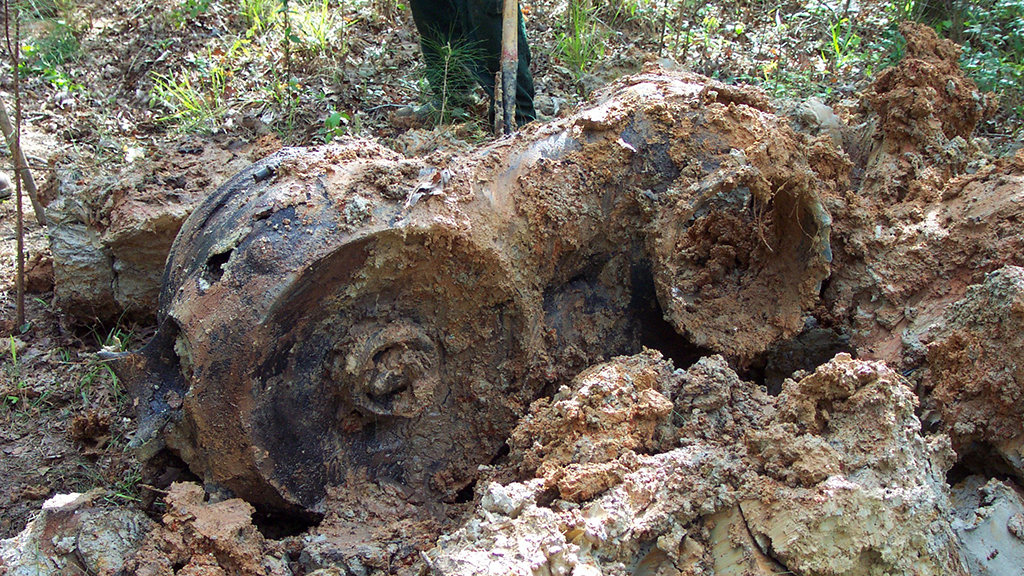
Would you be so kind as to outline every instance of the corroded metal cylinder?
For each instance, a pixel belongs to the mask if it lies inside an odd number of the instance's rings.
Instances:
[[[118,368],[132,383],[141,407],[138,443],[161,438],[209,483],[221,485],[270,511],[317,512],[328,487],[357,472],[394,485],[411,501],[451,501],[502,448],[511,429],[533,399],[596,360],[658,344],[651,325],[669,326],[670,338],[726,354],[741,363],[799,332],[829,267],[829,220],[817,194],[827,183],[810,170],[796,134],[769,112],[762,96],[687,75],[641,75],[613,87],[595,105],[571,118],[538,127],[439,165],[404,158],[372,143],[355,140],[317,149],[286,149],[240,173],[204,202],[184,225],[168,261],[159,311],[160,331],[146,349],[122,359]]]

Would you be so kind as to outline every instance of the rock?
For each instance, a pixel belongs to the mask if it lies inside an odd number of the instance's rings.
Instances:
[[[978,476],[970,476],[953,488],[952,495],[954,518],[952,525],[958,536],[970,573],[975,576],[1003,575],[1018,573],[1024,564],[1024,535],[1022,531],[1024,520],[1024,504],[1017,490],[1008,483],[993,479],[987,480]]]
[[[129,508],[101,508],[95,506],[95,501],[102,495],[102,491],[93,491],[86,494],[62,494],[54,496],[45,502],[39,515],[16,537],[0,541],[0,571],[7,576],[47,576],[58,573],[83,573],[98,576],[111,576],[122,573],[129,557],[133,555],[154,524],[142,512]]]
[[[431,553],[430,566],[434,573],[446,576],[501,576],[512,573],[554,576],[565,576],[582,573],[577,565],[579,547],[568,542],[556,511],[532,503],[510,523],[506,516],[496,515],[471,518],[464,527],[453,534],[442,536]],[[534,482],[526,484],[511,484],[506,488],[513,491],[532,491],[534,501],[543,488],[543,482]]]
[[[58,198],[48,207],[47,216],[50,225],[50,246],[54,259],[54,297],[58,306],[82,319],[116,317],[118,307],[113,295],[114,276],[111,256],[104,250],[99,233],[82,223],[72,221],[61,215],[65,205],[64,199]]]
[[[13,190],[11,178],[5,173],[0,171],[0,200],[12,197]]]

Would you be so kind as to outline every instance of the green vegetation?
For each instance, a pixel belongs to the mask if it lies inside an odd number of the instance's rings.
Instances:
[[[961,44],[963,48],[961,66],[983,91],[991,91],[1000,94],[1003,110],[1024,119],[1024,0],[983,0],[970,2],[961,0],[949,3],[948,9],[933,15],[926,21],[942,34]]]
[[[599,60],[605,56],[605,50],[608,33],[605,32],[603,23],[599,20],[597,11],[588,0],[569,0],[567,12],[567,20],[564,32],[559,35],[558,44],[558,49],[566,65],[576,74],[583,74],[589,72]]]
[[[475,77],[469,72],[469,65],[474,58],[478,58],[481,52],[477,47],[458,43],[446,43],[433,46],[431,52],[437,55],[437,60],[433,66],[426,67],[424,71],[426,82],[421,84],[422,99],[431,103],[425,107],[434,123],[448,123],[467,120],[470,116],[469,110],[471,103],[469,96],[475,87]]]
[[[355,21],[345,18],[345,5],[332,0],[241,0],[234,5],[213,0],[184,0],[172,16],[173,23],[179,27],[204,18],[243,22],[245,27],[234,37],[228,36],[208,47],[204,54],[188,57],[185,63],[175,70],[154,70],[151,74],[150,106],[162,112],[157,119],[182,132],[211,132],[221,128],[226,116],[233,112],[270,107],[278,111],[274,116],[284,120],[280,127],[283,136],[294,128],[296,108],[310,95],[302,93],[308,88],[298,77],[335,81],[349,49],[347,28]],[[224,14],[233,8],[238,14]]]
[[[204,73],[191,71],[184,69],[175,77],[169,77],[154,72],[154,86],[150,101],[151,106],[162,106],[169,110],[168,114],[159,118],[160,121],[170,121],[185,131],[206,131],[215,129],[218,122],[226,110],[224,96],[231,73],[219,68],[215,68]]]
[[[34,35],[22,44],[20,70],[25,76],[38,76],[43,78],[56,89],[77,91],[82,89],[82,85],[74,81],[69,72],[70,68],[79,61],[82,55],[80,38],[91,26],[87,14],[80,11],[73,0],[57,0],[29,2],[25,11],[42,24]]]
[[[697,0],[612,0],[602,3],[585,0],[572,0],[566,3],[564,22],[557,35],[559,61],[577,75],[592,71],[620,43],[641,44],[649,51],[669,57],[694,71],[729,82],[746,82],[761,85],[777,96],[796,98],[853,96],[860,80],[870,80],[878,71],[896,63],[903,54],[904,41],[898,32],[899,23],[909,20],[925,23],[963,46],[961,65],[981,90],[999,93],[1005,117],[1015,118],[1014,124],[1024,121],[1024,0],[946,0],[939,2],[924,0],[904,0],[894,3],[853,3],[842,0],[820,0],[788,5],[764,2],[701,2]]]
[[[727,82],[753,83],[780,97],[799,98],[818,96],[828,101],[855,97],[880,70],[899,61],[904,46],[897,26],[907,19],[925,23],[963,46],[962,66],[982,90],[998,92],[1009,131],[1024,122],[1024,0],[902,0],[895,2],[824,0],[790,3],[737,0],[540,0],[523,4],[534,54],[543,55],[534,71],[543,92],[574,104],[598,83],[662,57],[684,68]],[[437,72],[425,69],[416,47],[407,5],[399,0],[129,0],[131,13],[152,38],[138,57],[141,78],[131,78],[148,98],[153,120],[182,133],[229,130],[255,117],[289,143],[330,141],[359,127],[366,133],[381,133],[370,124],[385,120],[393,106],[430,100],[423,76]],[[26,28],[22,65],[26,77],[40,79],[56,89],[81,94],[85,89],[80,67],[88,39],[98,33],[87,0],[28,0],[34,26]],[[441,86],[436,122],[463,121],[481,113],[462,97],[476,90],[461,63],[470,56],[463,47],[446,46],[439,78],[429,78],[429,85]]]

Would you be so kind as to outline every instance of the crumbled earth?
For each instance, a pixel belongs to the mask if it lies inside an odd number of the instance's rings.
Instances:
[[[431,566],[440,574],[772,574],[779,568],[798,574],[870,574],[874,573],[965,574],[951,522],[945,473],[955,459],[946,437],[923,438],[914,410],[917,400],[907,382],[882,363],[854,360],[843,353],[800,381],[787,380],[782,396],[770,397],[732,372],[721,356],[705,357],[684,373],[651,352],[642,356],[619,358],[582,374],[552,402],[538,401],[512,438],[539,437],[532,449],[554,455],[541,464],[544,477],[522,483],[486,485],[477,513],[459,531],[442,537],[431,554]],[[627,410],[646,414],[677,440],[653,454],[637,453],[639,439],[650,434],[627,434],[587,447],[576,434],[559,434],[583,421],[591,427],[616,425]],[[731,563],[715,546],[750,548],[749,562]],[[714,518],[729,522],[736,539],[714,535]],[[560,493],[553,500],[544,493],[554,477]],[[654,397],[657,405],[673,404],[677,410],[649,410]]]
[[[409,145],[429,156],[406,158],[371,141],[349,140],[307,152],[283,151],[268,175],[284,183],[278,196],[259,197],[263,164],[248,165],[281,146],[273,137],[251,142],[184,139],[154,148],[161,155],[102,183],[53,170],[50,212],[58,224],[49,238],[29,223],[32,289],[51,290],[30,301],[31,326],[17,326],[5,300],[4,333],[10,334],[0,383],[1,574],[1000,574],[1017,565],[1023,537],[1020,372],[1024,153],[997,159],[988,155],[972,129],[994,109],[955,66],[956,48],[926,28],[905,27],[907,58],[877,79],[859,105],[835,112],[817,101],[777,115],[764,92],[649,68],[596,94],[596,104],[519,136],[469,151]],[[409,444],[460,455],[462,444],[484,436],[483,448],[438,474],[387,475],[408,464],[383,449],[365,462],[345,452],[353,445],[284,443],[296,437],[287,426],[248,445],[241,433],[280,418],[340,419],[338,435],[377,429],[444,399],[433,334],[402,318],[402,306],[358,301],[370,319],[349,329],[351,349],[331,349],[329,372],[338,378],[377,377],[362,397],[331,400],[276,392],[259,418],[207,383],[206,396],[133,390],[134,401],[158,399],[170,415],[185,406],[185,423],[160,436],[165,420],[139,431],[122,384],[90,351],[138,346],[118,319],[154,315],[163,258],[193,207],[240,168],[255,197],[277,202],[244,207],[284,237],[310,232],[291,221],[326,170],[339,231],[385,224],[391,216],[431,225],[417,236],[386,236],[366,252],[376,270],[355,283],[373,294],[398,286],[430,304],[416,311],[445,325],[444,349],[457,373],[473,374],[475,388],[458,391],[460,428],[431,445],[430,437]],[[209,366],[241,366],[262,350],[218,351],[219,338],[261,310],[262,289],[244,303],[228,298],[222,327],[206,348],[189,351],[190,340],[169,336],[170,350],[189,377]],[[200,282],[171,284],[173,293],[215,294],[248,230],[215,238],[219,243],[192,260]],[[346,473],[325,479],[284,477],[274,461],[307,466],[306,450]],[[334,269],[313,267],[296,276],[306,282],[298,301],[318,303]],[[501,396],[493,427],[478,400],[514,381],[526,387]],[[106,327],[84,336],[55,307],[74,308],[79,319],[104,319]],[[157,439],[145,469],[127,452],[131,438]],[[296,326],[316,325],[332,302],[309,315],[271,308]],[[89,484],[107,487],[84,496],[50,501],[30,524],[42,500]],[[445,430],[428,418],[386,441]],[[434,302],[484,303],[483,312],[446,311]],[[211,305],[180,324],[199,336]],[[290,526],[273,506],[311,513]],[[303,252],[269,259],[282,270]],[[10,238],[10,203],[4,203],[4,235]],[[282,338],[281,351],[308,350]]]
[[[1024,238],[1019,234],[1021,157],[1004,157],[995,162],[975,148],[979,144],[969,137],[976,122],[989,109],[988,97],[980,93],[955,65],[956,48],[926,27],[908,29],[908,52],[899,65],[884,72],[866,96],[877,115],[872,114],[859,135],[848,137],[851,142],[868,142],[867,147],[846,146],[855,165],[850,187],[824,202],[834,221],[832,240],[835,254],[830,279],[823,292],[824,315],[833,323],[847,325],[850,342],[863,357],[883,360],[904,371],[918,367],[926,351],[918,336],[941,317],[943,308],[962,297],[967,286],[981,282],[986,274],[1008,264],[1020,265]]]
[[[62,166],[53,173],[60,193],[47,207],[51,252],[54,264],[54,304],[81,320],[115,321],[119,319],[151,320],[156,307],[166,255],[184,220],[208,193],[254,161],[280,149],[280,142],[270,134],[252,144],[239,140],[213,141],[189,137],[153,148],[128,171],[84,181],[75,169]]]
[[[269,546],[250,519],[254,511],[251,505],[239,499],[230,499],[217,502],[207,502],[203,488],[193,483],[173,483],[164,499],[168,508],[161,518],[161,525],[147,534],[138,551],[124,566],[126,573],[155,576],[175,574],[201,575],[246,574],[265,576],[283,575],[290,573],[281,558],[283,550]]]
[[[991,460],[988,465],[1024,480],[1024,424],[1019,416],[1024,412],[1024,366],[1020,361],[1024,347],[1024,268],[1008,266],[990,273],[982,283],[969,287],[963,299],[946,308],[943,325],[938,328],[928,348],[929,377],[926,381],[933,389],[930,397],[961,457],[983,460],[994,455],[1003,460],[1003,465]]]

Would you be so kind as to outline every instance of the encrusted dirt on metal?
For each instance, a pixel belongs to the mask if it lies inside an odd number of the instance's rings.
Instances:
[[[683,347],[720,351],[740,363],[800,331],[829,267],[829,219],[817,198],[827,187],[797,153],[804,141],[781,120],[744,102],[764,103],[759,92],[722,86],[697,76],[648,74],[612,86],[591,109],[435,167],[359,140],[310,150],[286,149],[241,172],[202,204],[183,226],[169,257],[159,312],[160,332],[143,353],[122,361],[144,407],[138,441],[167,442],[201,477],[270,510],[323,515],[325,487],[342,482],[354,470],[400,486],[410,502],[451,502],[500,451],[517,420],[544,389],[613,354],[635,352],[664,326],[659,300]]]

